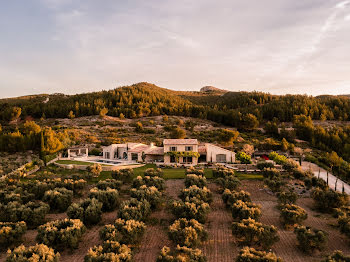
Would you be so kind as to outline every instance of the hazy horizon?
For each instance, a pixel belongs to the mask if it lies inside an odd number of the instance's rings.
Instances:
[[[145,81],[169,89],[185,91],[198,91],[201,87],[209,85],[232,91],[260,91],[275,94],[341,95],[350,93],[350,1],[320,0],[299,1],[285,0],[249,1],[227,0],[215,1],[203,0],[195,1],[185,0],[115,1],[73,0],[31,0],[25,1],[13,0],[0,3],[0,32],[2,36],[0,43],[0,98],[14,97],[26,95],[59,93],[72,94],[112,89],[121,86]]]

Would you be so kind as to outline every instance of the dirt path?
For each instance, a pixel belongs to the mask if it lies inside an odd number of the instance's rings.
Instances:
[[[303,224],[314,228],[321,229],[327,232],[329,240],[325,248],[322,252],[317,252],[311,256],[306,255],[299,250],[297,246],[297,240],[295,234],[291,231],[285,230],[279,220],[280,212],[276,207],[277,203],[276,197],[267,193],[263,188],[263,182],[259,181],[245,181],[241,188],[251,193],[252,201],[262,206],[262,216],[260,220],[263,223],[276,226],[278,230],[280,241],[273,246],[273,250],[277,255],[281,257],[284,262],[308,262],[319,261],[327,255],[331,254],[335,250],[341,250],[346,254],[350,254],[350,247],[345,237],[341,235],[337,227],[331,226],[336,224],[336,219],[326,214],[320,214],[312,210],[312,199],[308,198],[303,198],[298,200],[297,204],[306,210],[308,214],[308,219]]]
[[[134,261],[136,262],[155,261],[160,251],[163,246],[174,247],[174,245],[167,235],[168,227],[174,218],[167,208],[168,202],[174,199],[177,199],[180,191],[184,186],[183,180],[166,180],[166,189],[164,193],[164,197],[166,200],[159,210],[156,211],[151,214],[150,219],[157,222],[153,225],[148,225],[144,236],[142,240],[139,248],[136,252],[134,256]]]
[[[227,211],[223,202],[221,196],[217,191],[219,186],[211,182],[208,186],[213,194],[213,201],[211,205],[211,210],[208,216],[208,220],[206,226],[208,233],[208,240],[203,244],[202,249],[209,262],[230,262],[234,260],[238,253],[239,249],[234,243],[234,239],[232,235],[231,229],[231,225],[233,221],[232,217],[229,211]]]

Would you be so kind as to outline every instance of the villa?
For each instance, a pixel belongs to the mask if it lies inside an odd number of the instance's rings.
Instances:
[[[163,147],[156,146],[152,143],[148,145],[141,143],[136,143],[114,144],[103,148],[103,159],[141,162],[154,163],[168,165],[178,165],[191,166],[203,163],[224,163],[235,162],[235,153],[231,151],[209,143],[199,144],[198,139],[163,139]]]

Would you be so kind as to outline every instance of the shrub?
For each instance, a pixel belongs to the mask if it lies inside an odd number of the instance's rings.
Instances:
[[[134,174],[133,170],[131,169],[120,169],[122,170],[117,170],[112,172],[112,174],[111,174],[113,179],[119,180],[124,182],[127,183],[132,181]]]
[[[54,184],[46,182],[35,181],[31,181],[24,185],[24,186],[28,191],[29,192],[35,195],[37,199],[42,199],[46,191],[47,191],[54,188],[55,186]]]
[[[296,205],[292,204],[286,204],[281,207],[281,214],[280,216],[281,220],[285,227],[292,226],[297,225],[295,224],[300,224],[305,220],[306,220],[308,216],[305,210],[302,208]]]
[[[261,170],[264,170],[266,168],[274,168],[274,166],[275,166],[273,162],[269,162],[263,161],[262,162],[258,162],[257,164],[257,168]]]
[[[186,169],[185,174],[187,175],[192,174],[200,176],[204,176],[204,169],[194,168],[195,167],[190,167]]]
[[[185,262],[205,262],[207,261],[205,257],[200,249],[194,249],[186,247],[182,247],[178,246],[175,250],[171,251],[170,247],[164,246],[161,251],[156,261],[159,262],[180,262],[178,261]]]
[[[113,179],[107,179],[105,180],[100,180],[97,184],[96,186],[98,189],[105,190],[108,188],[116,189],[119,190],[122,184],[122,181],[117,180]]]
[[[188,188],[182,189],[179,197],[184,201],[189,201],[193,198],[196,198],[205,202],[210,203],[212,200],[212,194],[210,190],[206,187],[200,188],[195,185]]]
[[[27,226],[31,228],[39,225],[44,223],[45,219],[45,215],[47,214],[50,209],[48,205],[42,202],[29,202],[23,205],[18,202],[10,202],[6,205],[0,204],[0,221],[16,222],[21,221],[26,222]]]
[[[165,181],[163,178],[157,177],[144,176],[146,177],[137,176],[133,181],[132,185],[134,188],[138,188],[144,185],[148,186],[149,187],[153,186],[157,188],[159,191],[163,191],[165,188]]]
[[[103,204],[102,209],[104,211],[111,211],[115,209],[118,206],[119,202],[119,194],[117,190],[115,189],[110,188],[104,189],[99,189],[95,187],[91,189],[89,194],[89,198],[94,198],[96,199]]]
[[[75,195],[79,195],[82,189],[84,189],[87,184],[87,182],[83,179],[76,180],[70,179],[66,179],[62,180],[61,178],[55,180],[55,187],[64,187],[69,190],[71,190],[73,191]]]
[[[229,207],[233,204],[239,200],[243,201],[244,202],[251,202],[251,200],[250,193],[242,190],[240,191],[232,191],[228,189],[225,189],[222,195],[222,198],[227,207]]]
[[[177,244],[181,246],[192,247],[198,246],[202,241],[206,240],[207,236],[207,233],[204,228],[202,224],[195,220],[194,219],[188,220],[184,218],[179,218],[181,219],[176,220],[173,224],[169,226],[169,237]]]
[[[102,209],[103,204],[96,199],[94,198],[92,199],[87,199],[83,200],[78,203],[74,203],[68,208],[67,213],[68,217],[72,219],[80,219],[84,224],[89,225],[96,224],[101,221]]]
[[[106,241],[101,245],[103,246],[93,246],[95,247],[89,249],[84,259],[85,262],[99,262],[106,261],[127,262],[131,262],[132,260],[132,254],[131,249],[127,246],[123,244],[122,245],[119,243],[115,241]]]
[[[209,204],[203,201],[194,198],[191,202],[175,201],[172,204],[171,209],[173,214],[178,218],[194,219],[200,222],[201,223],[205,223],[208,214],[210,210]]]
[[[132,219],[141,221],[147,218],[151,211],[150,206],[150,205],[147,200],[142,200],[140,201],[134,198],[131,199],[123,202],[122,203],[119,212],[119,218],[121,218],[127,220],[132,220]]]
[[[283,165],[287,160],[286,156],[282,155],[279,155],[279,154],[275,152],[271,152],[269,155],[269,159],[273,160],[276,164]]]
[[[207,182],[206,178],[201,175],[191,174],[187,174],[185,180],[185,185],[186,187],[190,187],[194,185],[195,185],[200,188],[206,187],[207,186]]]
[[[131,197],[135,198],[140,201],[143,200],[147,200],[151,206],[152,209],[156,208],[159,204],[161,200],[161,194],[156,187],[152,186],[153,187],[147,187],[145,184],[137,189],[135,189],[135,188],[131,190]]]
[[[21,239],[23,235],[26,231],[27,230],[25,222],[21,221],[22,222],[0,222],[0,249],[3,247],[7,247],[18,241],[21,241]]]
[[[228,168],[222,167],[218,167],[220,168],[213,169],[213,177],[216,178],[224,178],[228,176],[234,176],[235,174],[234,170]]]
[[[64,219],[62,220],[58,220],[46,223],[38,228],[37,241],[46,245],[53,247],[58,250],[62,250],[66,248],[72,249],[77,248],[80,240],[86,229],[82,221],[78,219]]]
[[[281,262],[283,261],[274,254],[276,253],[270,252],[258,251],[253,248],[245,247],[243,247],[240,251],[240,252],[237,258],[236,257],[236,262]]]
[[[312,197],[314,200],[315,206],[319,211],[327,213],[332,213],[335,208],[339,208],[345,205],[347,205],[348,201],[348,196],[345,194],[340,193],[329,189],[323,190],[319,188],[317,188],[312,191]]]
[[[282,205],[291,204],[295,204],[298,197],[297,193],[296,193],[292,191],[282,191],[277,194],[278,200],[279,205],[284,206]]]
[[[92,174],[93,177],[98,177],[102,171],[102,166],[100,164],[94,163],[94,164],[87,167],[87,171],[91,174]]]
[[[149,168],[144,171],[144,176],[155,177],[163,177],[164,173],[163,173],[162,169],[158,168]]]
[[[48,191],[44,194],[43,201],[47,202],[50,206],[50,209],[62,212],[66,211],[67,209],[71,204],[73,196],[73,191],[69,190],[65,188],[59,188],[51,190]]]
[[[322,261],[323,262],[350,262],[350,256],[348,256],[344,255],[342,251],[337,250],[335,251],[334,251],[332,255],[328,256],[327,258]]]
[[[112,224],[106,225],[101,229],[100,234],[101,239],[105,241],[108,240],[115,241],[119,242],[123,244],[134,244],[138,242],[145,232],[146,226],[143,222],[138,221],[134,220],[125,220],[119,218]]]
[[[282,187],[286,185],[286,182],[280,179],[281,178],[276,178],[270,179],[272,178],[268,178],[264,180],[264,182],[273,193],[281,191]]]
[[[233,218],[240,219],[238,220],[251,218],[254,219],[258,219],[261,215],[261,210],[260,206],[250,202],[244,202],[240,200],[238,200],[230,206]]]
[[[313,187],[318,187],[323,190],[327,190],[328,188],[327,182],[320,178],[313,176],[311,177],[307,176],[303,179],[305,186],[309,189],[311,189]]]
[[[238,152],[236,155],[236,159],[240,161],[243,164],[249,164],[251,163],[251,159],[250,155],[249,155],[244,152]]]
[[[287,171],[292,171],[292,170],[300,167],[299,164],[300,163],[298,163],[292,159],[287,159],[286,162],[283,163],[283,169]]]
[[[265,179],[266,178],[275,179],[280,177],[280,173],[277,169],[273,168],[265,168],[262,173]]]
[[[269,249],[276,242],[280,240],[277,234],[277,228],[273,226],[265,225],[259,222],[257,222],[253,219],[249,218],[248,219],[244,219],[239,222],[233,222],[232,227],[232,234],[239,238],[239,242],[244,245],[256,245],[261,246],[265,249]]]
[[[238,178],[232,175],[231,176],[227,176],[224,178],[218,178],[216,181],[218,185],[224,189],[235,190],[237,189],[240,184],[240,182]]]
[[[36,198],[34,194],[33,193],[29,193],[27,190],[23,190],[20,188],[8,188],[5,190],[1,190],[0,193],[0,203],[5,204],[16,201],[17,202],[21,202],[19,203],[25,204],[31,201],[35,201]]]
[[[37,244],[34,246],[26,247],[22,245],[14,249],[13,251],[9,250],[7,254],[6,262],[31,262],[35,261],[46,262],[58,262],[60,257],[60,254],[47,246],[43,244]]]
[[[321,230],[312,229],[308,227],[302,226],[298,226],[300,227],[296,227],[294,231],[297,237],[298,243],[299,243],[298,247],[304,252],[307,253],[311,253],[316,249],[321,251],[324,247],[327,241],[327,236],[325,232]]]
[[[338,218],[338,223],[340,230],[340,232],[344,234],[349,238],[350,238],[350,217],[347,215],[343,215]]]

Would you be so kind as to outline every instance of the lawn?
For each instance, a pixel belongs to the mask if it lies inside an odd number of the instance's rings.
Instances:
[[[185,168],[161,168],[164,173],[164,179],[181,179],[185,178]],[[242,180],[251,179],[262,180],[263,176],[260,174],[254,174],[236,173],[237,177]],[[134,170],[135,177],[138,176],[142,176],[145,170],[149,168],[156,168],[156,164],[146,164],[146,165],[136,168],[132,169]],[[98,178],[98,180],[102,180],[106,179],[111,178],[111,171],[103,171]],[[213,178],[213,174],[212,169],[208,168],[204,169],[205,176],[206,178],[211,179]]]

